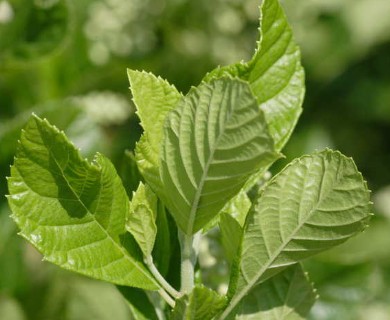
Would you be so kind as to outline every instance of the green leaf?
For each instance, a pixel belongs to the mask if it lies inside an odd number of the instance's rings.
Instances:
[[[171,233],[177,234],[177,229],[173,230],[170,225],[168,219],[168,214],[162,202],[158,200],[157,207],[157,214],[156,221],[157,231],[155,245],[153,251],[153,260],[160,273],[165,276],[170,268],[170,260],[172,253],[172,248]]]
[[[251,202],[247,194],[244,190],[241,189],[239,193],[231,200],[228,202],[222,210],[221,213],[226,213],[232,216],[239,224],[242,228],[244,226],[245,220],[252,203]]]
[[[229,200],[237,194],[250,176],[261,168],[267,166],[279,156],[274,150],[272,138],[269,136],[263,113],[258,108],[255,100],[247,83],[236,79],[224,78],[202,84],[198,87],[191,90],[188,95],[181,100],[176,109],[170,112],[166,120],[161,166],[161,175],[164,187],[164,202],[174,217],[179,227],[189,236],[199,230],[216,215]]]
[[[218,215],[211,220],[203,229],[203,233],[207,232],[216,226],[217,226],[220,220],[220,214],[226,213],[230,215],[239,222],[240,225],[243,226],[245,221],[246,216],[251,206],[251,202],[244,189],[241,189],[237,195],[233,197],[230,201],[227,202]]]
[[[219,216],[219,224],[221,235],[221,240],[222,244],[226,257],[227,261],[231,264],[238,253],[246,217],[251,206],[251,202],[245,191],[242,188],[239,193],[232,200],[227,203],[221,212]]]
[[[140,173],[136,162],[135,157],[132,151],[126,150],[123,156],[122,161],[120,168],[120,176],[129,198],[132,199],[133,193],[138,188],[139,184],[142,180],[142,177]]]
[[[317,296],[312,286],[299,263],[289,267],[278,274],[262,283],[256,287],[243,299],[237,315],[235,319],[240,320],[304,320],[315,302]]]
[[[282,8],[278,0],[264,0],[261,9],[260,39],[256,53],[249,63],[250,72],[248,78],[252,89],[262,110],[264,111],[267,122],[277,150],[281,150],[289,138],[294,128],[301,113],[301,107],[303,100],[305,90],[304,81],[304,72],[300,62],[300,52],[299,48],[293,39],[292,30],[288,23]]]
[[[20,233],[43,253],[45,259],[64,268],[98,279],[118,284],[138,287],[151,290],[158,289],[158,285],[142,263],[140,255],[125,228],[125,220],[128,210],[129,202],[119,177],[110,161],[98,153],[92,164],[81,158],[79,152],[67,139],[64,134],[44,120],[33,115],[23,130],[8,184],[10,193],[9,204],[13,212],[13,218],[21,229]]]
[[[47,298],[42,302],[42,306],[38,310],[42,309],[46,312],[38,316],[39,319],[62,319],[66,320],[77,319],[112,320],[110,319],[121,320],[128,320],[130,312],[127,304],[115,286],[106,282],[98,281],[86,278],[65,276],[63,274],[56,282],[62,282],[62,286],[57,284],[56,288],[52,288],[49,292],[46,293]],[[136,290],[138,289],[126,287],[130,289]],[[58,299],[62,293],[62,299]],[[50,279],[50,286],[53,279]],[[62,314],[67,316],[62,318]],[[57,308],[52,307],[56,305],[57,303]],[[47,312],[49,310],[52,312]]]
[[[144,133],[136,147],[136,159],[140,170],[145,179],[155,192],[159,192],[161,185],[159,171],[159,158],[163,134],[163,129],[165,118],[168,112],[174,108],[182,96],[180,92],[166,81],[149,73],[132,70],[128,69],[128,75],[130,83],[130,87],[137,110],[137,113],[141,121],[141,124],[144,129]]]
[[[135,157],[139,171],[140,171],[147,184],[151,186],[154,192],[161,195],[163,188],[159,172],[159,163],[151,147],[146,133],[144,133],[136,144],[135,151]]]
[[[122,295],[125,299],[129,307],[131,315],[130,320],[158,320],[155,309],[148,297],[144,291],[136,288],[132,288],[123,286],[117,286],[117,288]]]
[[[170,320],[209,320],[213,318],[226,304],[226,298],[207,288],[202,286],[196,286],[191,293],[185,295],[176,301],[176,305],[172,312]]]
[[[228,315],[247,293],[256,285],[290,265],[310,256],[341,243],[364,229],[370,216],[370,209],[369,192],[365,182],[352,160],[335,151],[327,150],[299,158],[290,163],[285,169],[271,180],[253,206],[247,218],[245,230],[241,246],[241,260],[238,259],[231,280],[229,291],[230,295],[234,294],[228,309],[224,313]]]
[[[259,30],[260,36],[255,54],[248,63],[242,62],[214,70],[205,77],[205,81],[229,75],[248,81],[260,107],[264,113],[271,135],[275,142],[276,150],[280,151],[288,140],[294,128],[301,113],[301,107],[304,95],[304,72],[300,62],[300,51],[292,36],[292,32],[282,8],[277,0],[264,0],[261,7],[260,26]]]
[[[221,213],[219,225],[221,234],[221,240],[227,261],[231,264],[236,257],[239,251],[240,242],[242,237],[243,229],[235,218],[229,214],[225,213]]]
[[[126,223],[126,229],[133,235],[145,257],[150,256],[152,252],[157,232],[156,220],[157,210],[157,198],[148,185],[144,185],[141,181],[137,190],[134,194],[130,204],[129,213]]]

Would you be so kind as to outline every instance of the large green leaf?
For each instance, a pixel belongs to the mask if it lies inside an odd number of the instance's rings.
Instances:
[[[267,280],[256,287],[244,298],[240,306],[239,311],[235,319],[240,320],[304,320],[309,312],[316,299],[316,294],[312,286],[302,268],[300,264],[295,264],[282,271],[282,272]]]
[[[53,286],[49,292],[45,292],[46,299],[43,301],[41,306],[36,307],[39,311],[44,311],[38,314],[37,319],[54,319],[71,320],[80,319],[109,320],[113,319],[118,320],[129,320],[130,311],[128,305],[124,300],[122,296],[114,285],[101,281],[78,277],[74,275],[62,274],[57,279],[50,279],[50,287],[53,280],[57,283]],[[130,290],[137,290],[141,291],[141,289],[126,287]]]
[[[226,304],[226,298],[207,288],[202,286],[196,286],[191,293],[185,295],[176,301],[176,305],[172,312],[170,320],[209,320],[213,318]]]
[[[157,212],[157,198],[148,185],[144,185],[141,181],[137,190],[134,194],[130,204],[129,213],[126,223],[126,229],[133,235],[145,257],[151,256],[157,232],[156,220]]]
[[[248,216],[241,246],[241,259],[238,259],[230,283],[229,294],[233,296],[225,315],[229,314],[241,300],[254,286],[287,267],[305,258],[341,243],[364,229],[370,216],[370,209],[369,192],[365,182],[352,160],[335,151],[326,150],[321,152],[299,158],[292,162],[280,173],[272,179],[254,204]]]
[[[125,221],[129,203],[126,193],[116,172],[110,161],[98,153],[92,164],[81,158],[79,152],[67,139],[64,134],[44,120],[33,115],[23,130],[9,181],[9,203],[13,212],[12,216],[21,229],[20,233],[43,253],[45,259],[66,269],[99,279],[118,284],[139,287],[146,289],[158,289],[158,285],[143,264],[140,255],[136,250],[135,244],[125,229]]]
[[[144,132],[136,147],[136,159],[140,170],[148,184],[157,192],[161,189],[161,185],[159,173],[159,159],[161,144],[163,137],[163,129],[165,118],[168,112],[174,108],[182,96],[175,88],[166,81],[149,73],[132,70],[128,69],[128,75],[130,83],[130,87],[137,110]]]
[[[292,32],[282,8],[277,0],[264,0],[261,7],[260,26],[260,37],[256,51],[252,59],[248,63],[242,62],[214,70],[205,77],[206,81],[228,75],[239,77],[244,80],[248,81],[260,107],[263,111],[277,150],[281,150],[288,140],[296,124],[300,114],[304,95],[304,72],[300,62],[300,51],[292,36]]]
[[[267,166],[277,158],[278,154],[274,152],[273,141],[268,132],[263,113],[259,110],[248,84],[237,79],[224,78],[211,81],[191,90],[187,96],[181,100],[176,109],[170,112],[166,120],[161,166],[161,175],[164,187],[164,199],[167,206],[174,217],[178,225],[187,235],[191,235],[200,229],[217,214],[228,201],[239,192],[249,176],[261,168]]]

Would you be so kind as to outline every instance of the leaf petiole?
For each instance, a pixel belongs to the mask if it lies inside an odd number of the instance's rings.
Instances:
[[[154,266],[153,257],[150,255],[145,258],[145,262],[148,267],[150,271],[163,288],[165,291],[175,298],[179,298],[181,297],[181,293],[179,292],[170,285],[161,274],[155,265]]]
[[[170,307],[174,308],[175,306],[175,301],[162,287],[158,292],[160,295],[166,302]]]
[[[184,234],[180,229],[179,231],[179,238],[181,253],[181,287],[180,291],[182,294],[186,293],[190,293],[194,287],[194,270],[197,259],[199,248],[199,244],[201,236],[201,232],[191,235]]]

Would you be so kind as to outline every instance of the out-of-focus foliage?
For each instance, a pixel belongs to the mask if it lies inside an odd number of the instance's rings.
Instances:
[[[257,32],[259,0],[84,0],[0,0],[0,319],[125,319],[130,317],[129,310],[116,289],[109,285],[72,275],[40,261],[41,257],[17,235],[5,201],[6,180],[20,130],[32,111],[63,129],[86,157],[98,150],[109,156],[122,174],[129,193],[136,189],[139,177],[130,153],[123,154],[124,149],[132,150],[141,133],[137,118],[133,114],[125,67],[151,71],[167,79],[185,94],[192,84],[198,84],[204,74],[216,66],[249,59],[253,52]],[[390,18],[390,2],[386,0],[283,0],[283,4],[302,50],[307,90],[303,113],[293,137],[284,150],[287,158],[276,163],[280,167],[297,155],[326,147],[334,147],[353,157],[371,187],[377,216],[365,234],[338,248],[306,262],[311,278],[316,284],[320,297],[312,311],[312,320],[343,319],[388,319],[390,312],[390,219],[390,139]],[[216,263],[221,254],[220,236],[214,228],[202,245],[200,267],[208,270],[206,280],[213,288],[213,279],[226,277],[228,265]],[[226,292],[226,286],[220,286],[219,291]]]

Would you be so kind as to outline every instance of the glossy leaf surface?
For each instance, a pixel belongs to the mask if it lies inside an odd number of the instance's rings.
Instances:
[[[132,239],[126,234],[125,221],[129,200],[118,176],[110,161],[98,153],[92,164],[82,159],[78,151],[67,139],[65,135],[46,121],[33,116],[22,133],[15,160],[9,181],[9,203],[13,212],[12,216],[21,229],[20,234],[28,240],[41,251],[45,259],[62,267],[95,278],[118,284],[138,287],[146,289],[158,289],[156,282],[146,269]]]

